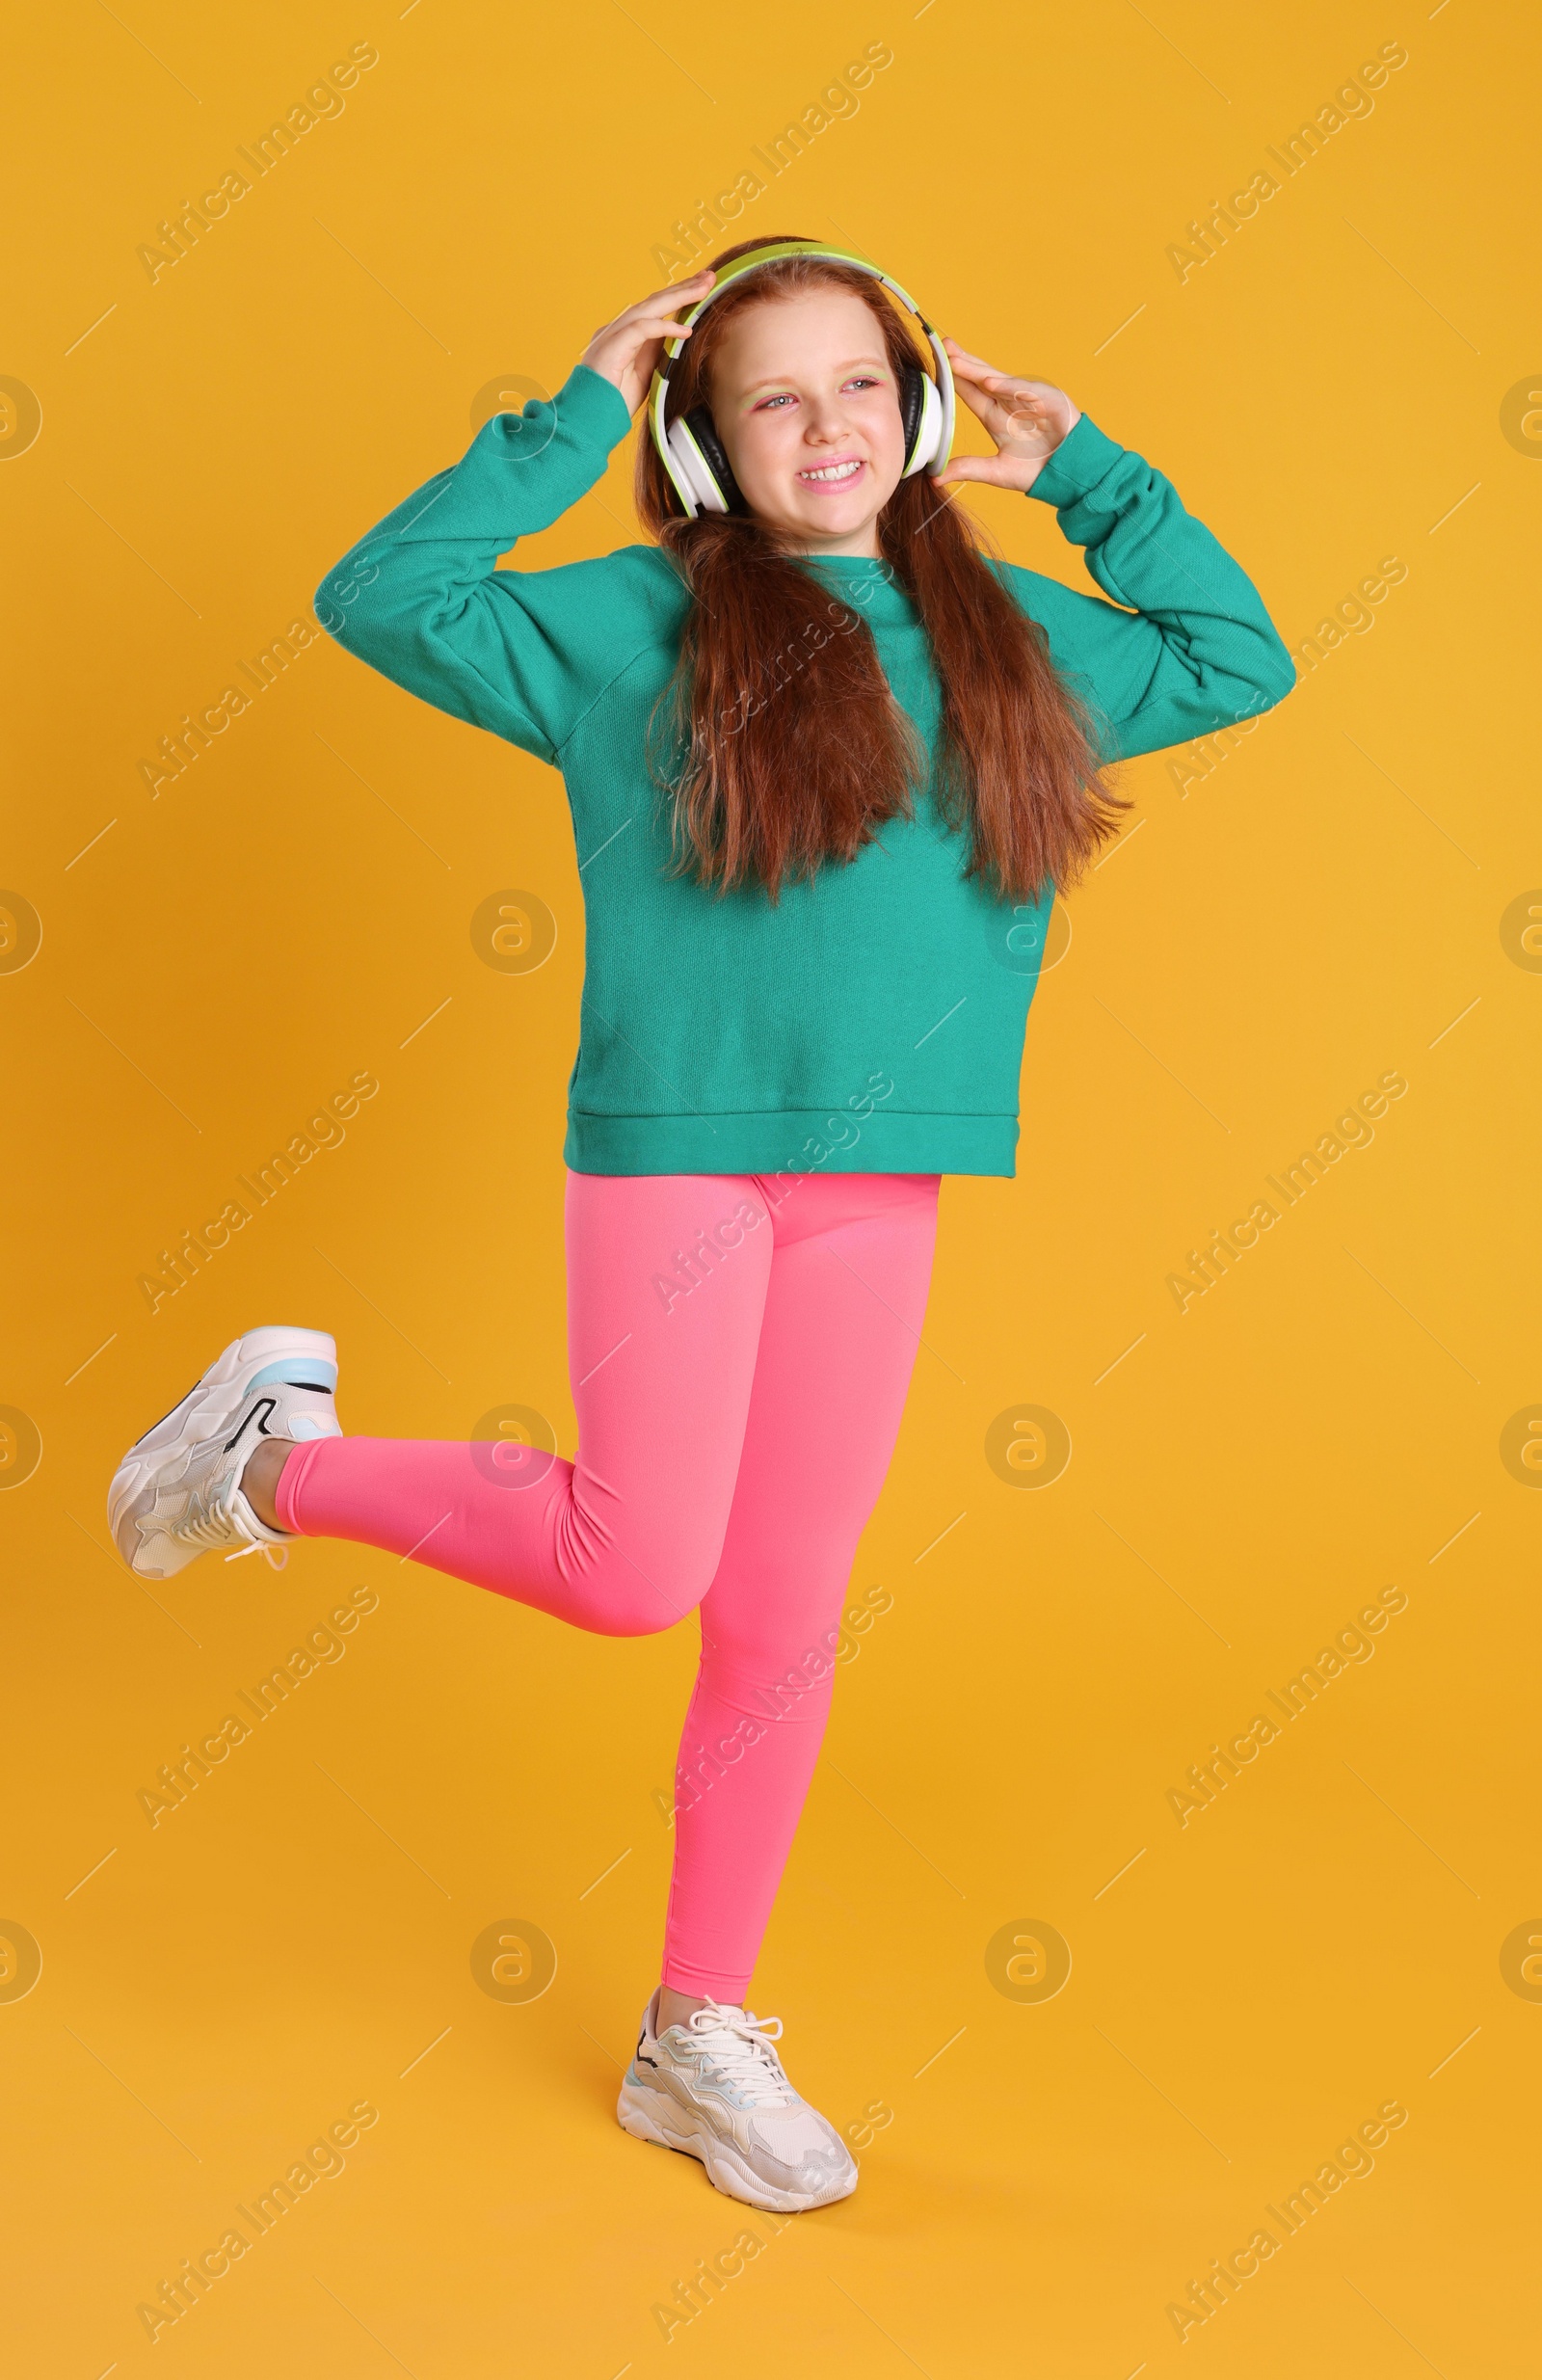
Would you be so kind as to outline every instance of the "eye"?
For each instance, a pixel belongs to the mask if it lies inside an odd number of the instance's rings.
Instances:
[[[879,388],[884,385],[876,375],[866,374],[856,374],[849,377],[843,388],[849,390],[864,390]],[[758,404],[753,410],[758,412],[783,408],[796,400],[791,392],[776,392]]]

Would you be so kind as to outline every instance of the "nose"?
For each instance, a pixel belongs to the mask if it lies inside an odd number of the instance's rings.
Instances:
[[[827,445],[835,444],[847,435],[844,413],[837,397],[810,399],[810,413],[806,424],[805,437],[810,443]]]

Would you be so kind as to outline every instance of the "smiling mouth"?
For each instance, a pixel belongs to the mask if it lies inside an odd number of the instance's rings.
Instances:
[[[864,465],[861,459],[849,459],[842,462],[800,471],[797,475],[801,483],[812,487],[837,487],[848,484],[864,470]]]

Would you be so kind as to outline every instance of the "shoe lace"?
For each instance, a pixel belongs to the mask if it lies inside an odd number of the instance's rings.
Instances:
[[[705,2007],[694,2012],[682,2029],[689,2053],[716,2068],[756,2105],[776,2106],[790,2104],[797,2097],[785,2075],[772,2044],[783,2036],[781,2018],[762,2019],[744,2008],[708,2001]]]
[[[246,1558],[253,1554],[260,1554],[266,1557],[270,1566],[277,1570],[281,1570],[286,1566],[289,1556],[288,1545],[279,1545],[263,1541],[255,1541],[225,1556],[226,1563]]]
[[[218,1499],[211,1503],[196,1505],[191,1514],[183,1518],[173,1533],[178,1539],[211,1549],[229,1545],[232,1535],[244,1537],[248,1534],[226,1499]],[[258,1552],[265,1556],[271,1567],[279,1570],[285,1567],[289,1557],[289,1546],[274,1544],[262,1539],[251,1538],[224,1556],[228,1563]]]
[[[226,1515],[217,1510],[213,1511],[198,1511],[195,1516],[185,1517],[170,1532],[177,1540],[194,1543],[206,1548],[214,1548],[230,1543],[231,1524]]]

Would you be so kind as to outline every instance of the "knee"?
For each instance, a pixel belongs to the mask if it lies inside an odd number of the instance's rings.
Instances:
[[[614,1591],[627,1617],[625,1634],[646,1635],[663,1632],[697,1611],[708,1594],[720,1566],[727,1516],[719,1528],[637,1530],[624,1543],[619,1537],[612,1540],[606,1564]]]
[[[720,1529],[682,1526],[678,1515],[605,1511],[601,1498],[592,1490],[582,1499],[575,1496],[559,1541],[557,1561],[565,1582],[582,1597],[588,1616],[584,1623],[616,1636],[638,1637],[665,1632],[697,1609],[708,1592],[719,1564],[726,1515]]]
[[[666,1633],[684,1614],[664,1604],[634,1600],[620,1608],[613,1601],[607,1603],[603,1632],[614,1636],[634,1639]]]
[[[624,1580],[618,1580],[609,1606],[613,1621],[610,1632],[631,1638],[664,1633],[698,1610],[712,1584],[712,1569],[678,1564],[660,1564],[648,1574],[634,1566],[627,1566]]]

